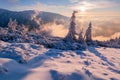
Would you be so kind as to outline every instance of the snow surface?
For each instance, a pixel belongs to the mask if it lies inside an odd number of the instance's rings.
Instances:
[[[99,47],[89,47],[88,50],[84,51],[78,50],[70,51],[72,50],[67,50],[49,49],[43,47],[45,46],[28,43],[8,43],[1,41],[0,42],[0,80],[120,80],[120,49],[111,48]]]

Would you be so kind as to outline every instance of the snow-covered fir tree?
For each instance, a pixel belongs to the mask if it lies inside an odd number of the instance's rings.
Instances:
[[[65,38],[65,40],[70,41],[72,42],[76,40],[76,36],[75,38],[76,32],[75,27],[76,25],[75,20],[76,16],[74,15],[78,12],[76,11],[75,10],[72,14],[70,25],[68,34],[67,35]]]

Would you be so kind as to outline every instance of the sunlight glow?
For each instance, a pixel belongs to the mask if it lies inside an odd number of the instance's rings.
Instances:
[[[83,5],[81,8],[80,6],[80,11],[83,12],[87,11],[86,10],[86,9]]]

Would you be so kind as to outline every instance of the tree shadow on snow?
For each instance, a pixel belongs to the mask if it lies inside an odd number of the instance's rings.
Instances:
[[[32,72],[28,70],[27,67],[24,66],[20,64],[13,60],[7,62],[3,64],[2,63],[2,68],[3,66],[6,70],[6,72],[4,73],[0,73],[0,80],[20,80],[24,79],[27,75],[31,73]]]
[[[50,72],[52,80],[104,80],[104,79],[93,76],[94,77],[89,77],[87,74],[79,72],[75,72],[66,74],[65,73],[61,73],[55,70],[50,70]]]
[[[30,60],[29,60],[28,64],[32,65],[31,69],[32,68],[35,68],[41,66],[43,63],[44,65],[44,62],[53,58],[58,58],[62,51],[63,50],[50,49],[48,51],[35,57]]]
[[[95,49],[95,47],[89,47],[88,50],[92,53],[94,54],[102,60],[109,64],[109,65],[114,66],[114,64],[109,61],[108,60],[107,58]]]
[[[120,74],[120,70],[119,70],[109,67],[108,69],[113,72],[118,73],[116,74]]]
[[[78,56],[79,54],[81,58],[85,58],[83,57],[88,56],[81,50],[75,50],[75,52]]]
[[[51,70],[50,72],[52,79],[53,80],[90,80],[87,75],[80,73],[74,72],[70,74],[66,74],[60,73],[54,70]]]

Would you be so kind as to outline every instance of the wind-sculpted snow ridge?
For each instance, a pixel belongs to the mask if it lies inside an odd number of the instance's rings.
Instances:
[[[111,48],[99,47],[88,47],[88,50],[84,51],[78,50],[71,51],[73,50],[62,50],[58,49],[46,48],[41,45],[34,44],[30,43],[9,43],[1,41],[0,42],[0,80],[119,80],[120,72],[120,49]]]

